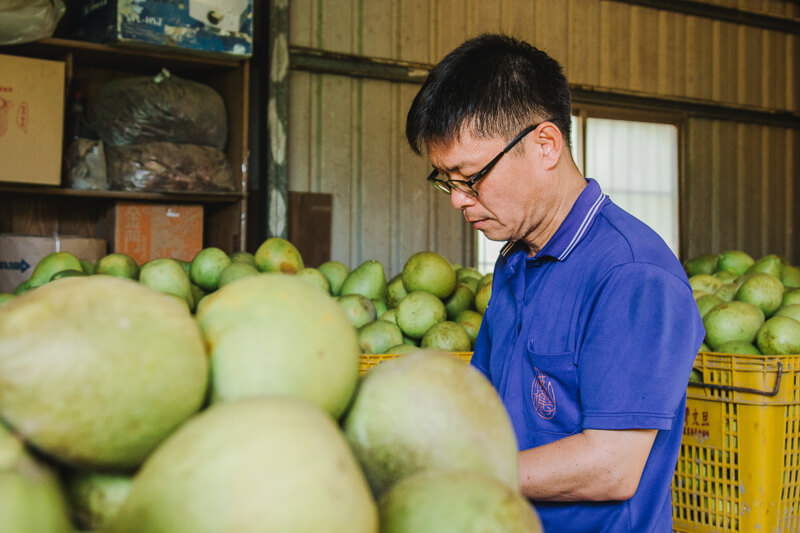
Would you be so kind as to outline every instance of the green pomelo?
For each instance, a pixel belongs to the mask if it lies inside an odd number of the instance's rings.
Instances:
[[[757,260],[747,271],[747,273],[762,273],[771,275],[775,277],[779,280],[782,278],[783,262],[777,255],[769,254]]]
[[[755,273],[741,284],[735,295],[735,300],[746,302],[759,307],[766,317],[771,316],[780,306],[782,302],[783,292],[783,285],[778,278],[768,274],[759,273]]]
[[[714,273],[713,276],[721,281],[725,284],[729,283],[735,280],[738,276],[737,274],[731,271],[727,270],[721,270]]]
[[[766,321],[763,326],[759,329],[757,337],[757,345],[760,351],[765,355],[779,355],[800,354],[800,322],[786,316],[773,317]]]
[[[700,274],[704,274],[711,275],[717,268],[718,256],[713,254],[701,254],[685,261],[683,266],[688,277],[691,277]]]
[[[741,301],[733,301],[720,304],[709,310],[703,318],[703,322],[706,330],[706,343],[715,349],[725,342],[734,341],[754,342],[759,329],[764,322],[764,314],[757,306]]]
[[[378,320],[382,320],[390,322],[397,325],[396,309],[389,309],[378,316]]]
[[[141,267],[139,278],[140,284],[162,293],[176,296],[185,300],[190,307],[194,306],[194,299],[192,294],[190,278],[176,260],[169,258],[161,258],[150,261]]]
[[[91,275],[96,273],[96,267],[94,264],[87,260],[81,259],[79,259],[82,269],[86,274]]]
[[[24,293],[34,288],[31,284],[30,279],[27,280],[17,285],[13,293],[15,295],[19,295]]]
[[[689,283],[693,290],[698,290],[705,291],[712,294],[718,288],[723,285],[723,282],[719,279],[711,275],[705,274],[698,274],[689,278]]]
[[[487,285],[491,285],[491,284],[493,280],[493,273],[488,273],[482,277],[478,284],[478,290]]]
[[[492,287],[492,283],[487,283],[477,291],[475,298],[475,302],[474,304],[476,311],[483,315],[487,308],[491,297]]]
[[[344,281],[349,273],[349,268],[343,263],[336,261],[329,261],[320,265],[318,269],[325,276],[329,283],[330,287],[330,293],[334,296],[339,296],[340,294],[342,285]]]
[[[295,246],[285,239],[278,237],[273,237],[264,241],[257,250],[254,256],[257,269],[261,272],[281,272],[287,274],[294,274],[304,267],[301,255]]]
[[[480,278],[471,277],[467,277],[462,280],[457,282],[469,288],[473,293],[477,293],[480,282]]]
[[[796,320],[800,323],[800,304],[791,304],[789,305],[781,306],[775,313],[773,316],[785,316]]]
[[[401,480],[386,493],[380,502],[381,533],[460,533],[481,531],[503,533],[543,533],[541,522],[529,501],[494,478],[483,473],[466,470],[432,470],[418,473]]]
[[[374,299],[372,301],[376,311],[376,316],[379,317],[389,309],[384,299]]]
[[[389,308],[395,308],[408,294],[407,290],[406,290],[402,280],[402,274],[398,274],[391,279],[387,285],[386,296],[387,304]]]
[[[717,289],[713,294],[724,301],[733,301],[738,290],[738,286],[734,283],[726,283]]]
[[[211,401],[215,403],[256,395],[285,394],[303,398],[337,417],[344,411],[354,390],[358,376],[360,350],[356,333],[343,310],[332,298],[315,287],[293,276],[276,273],[245,277],[216,291],[199,309],[196,315],[211,357]]]
[[[748,355],[761,355],[761,353],[756,346],[749,342],[739,341],[730,341],[719,345],[716,351],[722,353]]]
[[[484,276],[476,269],[471,267],[463,267],[456,270],[456,282],[462,282],[468,278],[473,278],[479,280]]]
[[[0,423],[0,530],[4,533],[72,533],[72,526],[69,519],[66,502],[61,487],[55,474],[39,462],[25,450],[22,440],[9,432]]]
[[[689,381],[691,383],[702,383],[703,381],[703,377],[701,372],[697,369],[693,368],[690,374]]]
[[[473,308],[475,296],[474,292],[465,285],[459,283],[449,297],[444,301],[448,319],[451,320],[455,320],[455,318],[460,312]]]
[[[419,349],[415,344],[401,343],[388,348],[385,353],[390,354],[403,354],[410,353]]]
[[[182,426],[149,458],[135,478],[129,496],[107,533],[210,533],[323,532],[378,533],[377,510],[364,476],[334,421],[324,412],[300,400],[286,397],[264,397],[244,400],[213,406]]]
[[[239,279],[250,276],[259,274],[259,271],[253,266],[247,263],[241,262],[232,262],[231,264],[224,268],[220,274],[218,282],[218,288],[221,288]]]
[[[476,311],[470,310],[465,310],[457,315],[455,321],[463,327],[471,341],[471,346],[474,347],[481,324],[483,316]]]
[[[68,277],[84,277],[88,275],[81,270],[66,270],[57,272],[51,277],[50,281],[54,281],[60,279]]]
[[[343,283],[340,291],[340,295],[360,294],[372,300],[384,298],[386,291],[387,285],[385,273],[383,266],[379,261],[369,259],[354,269],[348,274]]]
[[[800,289],[796,289],[792,288],[784,291],[781,305],[784,306],[796,304],[800,304]]]
[[[330,284],[326,277],[318,269],[311,267],[304,267],[296,273],[297,278],[309,283],[319,289],[326,294],[330,294]]]
[[[55,273],[66,270],[82,270],[80,262],[75,256],[67,252],[53,252],[42,258],[37,264],[28,280],[31,288],[35,288],[48,283]]]
[[[781,280],[785,287],[790,288],[800,288],[800,268],[795,266],[784,263],[783,266]]]
[[[191,281],[202,288],[207,291],[213,291],[218,288],[220,275],[223,270],[233,263],[226,252],[219,248],[213,247],[203,248],[193,259],[190,268],[190,277]]]
[[[438,253],[429,251],[422,251],[414,254],[406,261],[402,273],[402,281],[407,292],[426,291],[441,299],[448,297],[454,290],[456,283],[456,274],[450,262]]]
[[[431,293],[424,291],[414,291],[401,301],[397,308],[397,324],[405,335],[420,340],[430,328],[436,324],[445,321],[447,316],[445,305],[440,299]]]
[[[123,253],[113,253],[105,256],[98,261],[95,267],[95,274],[102,274],[125,279],[138,280],[140,273],[140,267],[133,258]]]
[[[403,344],[411,345],[412,346],[419,347],[420,343],[418,339],[414,339],[405,335],[403,337]]]
[[[455,322],[451,321],[444,321],[433,326],[426,332],[421,341],[421,347],[429,349],[454,352],[468,352],[471,348],[471,342],[469,336],[462,326]]]
[[[63,279],[16,298],[0,308],[0,416],[37,448],[65,463],[87,468],[134,468],[173,430],[200,407],[205,395],[208,378],[208,364],[200,333],[185,305],[173,297],[154,292],[133,281],[106,276],[90,276]]]
[[[386,353],[389,347],[402,343],[403,336],[401,330],[397,325],[387,321],[381,320],[377,320],[360,328],[358,332],[358,340],[362,353],[369,354],[381,354]]]
[[[202,298],[207,294],[203,289],[196,285],[192,283],[190,287],[192,295],[192,304],[189,309],[193,312],[196,310],[197,305]]]
[[[246,264],[251,266],[256,269],[257,267],[254,254],[247,252],[240,251],[230,254],[230,258],[232,263]]]
[[[701,318],[703,316],[711,309],[725,300],[713,294],[709,294],[697,299],[696,302]]]
[[[451,355],[427,350],[417,351],[383,362],[365,374],[343,427],[348,440],[365,473],[375,495],[379,497],[394,483],[416,472],[436,468],[473,469],[495,477],[515,491],[519,491],[516,438],[504,406],[491,384],[478,371]],[[426,401],[409,401],[410,397]]]
[[[2,305],[7,302],[13,299],[16,295],[15,295],[11,293],[0,293],[0,305]]]
[[[709,292],[704,290],[693,290],[692,292],[694,300],[696,301],[699,299],[712,293]]]
[[[733,273],[738,276],[744,275],[747,271],[755,262],[753,258],[745,252],[737,250],[728,250],[719,255],[716,268],[720,271],[728,271]]]
[[[704,342],[700,345],[699,352],[711,352],[712,350],[710,346]]]
[[[376,320],[377,314],[372,300],[360,294],[351,294],[349,295],[341,296],[336,301],[345,314],[352,326],[357,329],[367,324]]]
[[[78,527],[87,530],[103,530],[110,524],[129,494],[132,482],[132,474],[108,473],[89,471],[73,471],[66,475],[65,487],[71,516]]]

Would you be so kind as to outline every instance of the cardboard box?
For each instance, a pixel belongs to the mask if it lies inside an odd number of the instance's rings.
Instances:
[[[65,80],[65,66],[63,62],[4,55],[0,54],[0,162],[0,181],[54,185],[59,185],[61,181]]]
[[[12,292],[21,283],[29,278],[34,268],[41,259],[50,253],[62,251],[70,252],[80,259],[84,259],[94,263],[106,254],[107,244],[103,239],[59,235],[43,236],[35,236],[15,234],[0,234],[0,292]]]
[[[184,0],[178,2],[159,0],[96,0],[91,2],[79,2],[73,9],[77,14],[75,38],[96,42],[173,47],[213,54],[230,54],[248,58],[252,52],[252,0]]]
[[[135,202],[116,202],[109,217],[113,230],[109,233],[113,236],[112,251],[129,255],[141,265],[151,260],[161,258],[175,258],[191,261],[202,248],[203,242],[203,207],[198,205],[173,205]]]

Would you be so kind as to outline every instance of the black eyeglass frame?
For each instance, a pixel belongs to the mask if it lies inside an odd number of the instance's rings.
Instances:
[[[449,195],[454,188],[465,194],[477,197],[478,193],[473,186],[486,176],[505,154],[509,151],[529,133],[533,131],[546,122],[553,122],[551,119],[527,127],[508,143],[505,148],[486,165],[477,172],[465,180],[444,180],[435,178],[440,172],[435,167],[426,180],[435,188]]]

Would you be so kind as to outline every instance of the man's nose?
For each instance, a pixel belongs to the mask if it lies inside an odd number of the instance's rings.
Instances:
[[[465,207],[471,206],[474,201],[474,197],[463,192],[455,188],[451,189],[450,197],[451,205],[456,209],[461,210]]]

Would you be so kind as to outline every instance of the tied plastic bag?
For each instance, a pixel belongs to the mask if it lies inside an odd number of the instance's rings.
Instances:
[[[155,77],[130,77],[111,81],[104,86],[94,107],[93,128],[108,147],[159,142],[179,143],[212,146],[223,150],[227,140],[227,117],[224,103],[221,96],[209,86],[173,76],[165,70]]]
[[[110,188],[114,190],[143,191],[158,191],[215,192],[236,190],[230,165],[224,153],[215,147],[186,144],[159,143],[122,146],[105,146],[106,156],[106,170]]]
[[[8,45],[28,42],[52,36],[58,23],[65,13],[66,9],[63,0],[0,0],[0,45]]]
[[[75,138],[67,150],[67,165],[66,180],[69,188],[84,190],[107,190],[108,186],[104,149],[102,141],[82,138]]]

